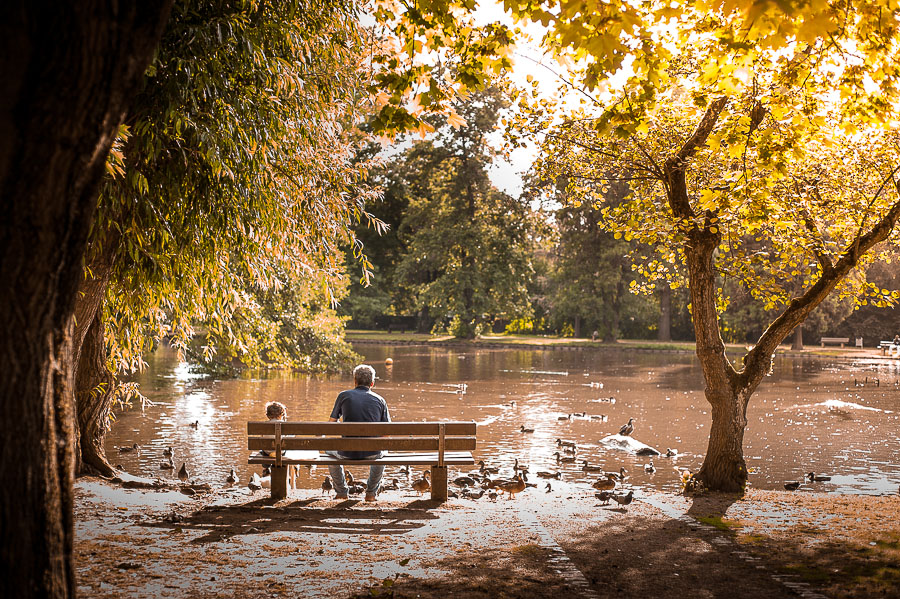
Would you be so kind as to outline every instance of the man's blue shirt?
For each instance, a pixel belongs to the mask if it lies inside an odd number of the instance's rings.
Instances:
[[[343,422],[391,422],[387,405],[384,399],[368,387],[361,385],[353,389],[344,391],[339,394],[335,402],[331,417],[337,420],[343,418]],[[381,452],[346,451],[340,454],[349,459],[362,459],[380,456]]]

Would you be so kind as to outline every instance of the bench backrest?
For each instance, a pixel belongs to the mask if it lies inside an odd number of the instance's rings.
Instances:
[[[248,450],[266,450],[275,452],[276,465],[281,466],[281,450],[395,451],[438,451],[439,463],[443,464],[445,451],[470,451],[476,448],[476,425],[475,421],[459,422],[367,422],[363,423],[323,422],[248,422]]]

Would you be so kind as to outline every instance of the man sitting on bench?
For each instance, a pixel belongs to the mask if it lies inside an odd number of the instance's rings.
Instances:
[[[341,419],[345,422],[390,422],[390,416],[385,400],[371,390],[374,386],[375,372],[374,367],[363,364],[354,368],[353,373],[356,388],[340,392],[336,400],[330,418],[331,423]],[[375,501],[384,469],[384,465],[371,465],[367,482],[365,501],[370,502]],[[345,499],[349,497],[344,471],[342,465],[330,465],[329,467],[337,499]],[[380,452],[346,451],[327,451],[326,453],[335,457],[346,459],[366,459],[383,457]]]

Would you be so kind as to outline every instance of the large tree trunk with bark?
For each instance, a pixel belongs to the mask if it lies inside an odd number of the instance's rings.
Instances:
[[[706,397],[711,406],[712,420],[707,451],[701,470],[697,475],[706,487],[719,491],[734,492],[743,492],[747,479],[747,470],[743,453],[743,437],[747,422],[746,417],[746,405],[742,401],[739,393],[728,393],[716,394],[707,390]]]
[[[4,8],[4,18],[0,24],[0,198],[3,223],[0,229],[0,414],[0,554],[0,597],[74,597],[73,532],[74,416],[73,369],[74,303],[82,276],[82,261],[106,157],[124,113],[160,37],[170,2],[83,2],[63,4],[15,0]]]

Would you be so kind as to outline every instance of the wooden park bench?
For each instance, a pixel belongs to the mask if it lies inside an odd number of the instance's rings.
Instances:
[[[895,353],[900,354],[900,345],[895,344],[893,340],[880,340],[879,347],[882,351],[882,355],[886,355],[888,351],[891,351],[892,357]]]
[[[824,347],[826,343],[831,344],[840,344],[840,347],[844,347],[845,344],[849,342],[849,338],[845,337],[822,337],[820,340],[821,346]]]
[[[255,452],[249,457],[249,463],[272,466],[271,495],[275,500],[287,497],[287,465],[366,465],[379,464],[387,466],[410,465],[431,466],[431,499],[445,502],[448,496],[447,465],[474,465],[474,459],[471,452],[476,448],[476,422],[366,422],[362,423],[324,422],[267,422],[248,422],[248,449]],[[387,452],[378,459],[349,459],[337,458],[320,453],[325,450]]]

